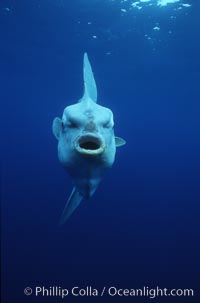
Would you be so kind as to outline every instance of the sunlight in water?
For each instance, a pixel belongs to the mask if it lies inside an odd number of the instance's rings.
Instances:
[[[166,5],[171,3],[172,4],[173,3],[180,2],[180,0],[159,0],[157,3],[158,6],[166,6]]]
[[[189,7],[192,5],[189,3],[187,3],[183,0],[136,0],[136,1],[120,0],[122,1],[120,2],[125,4],[130,2],[130,4],[132,8],[136,8],[140,10],[141,9],[145,7],[151,7],[155,6],[159,7],[163,7],[174,4],[178,4],[178,9],[181,9],[185,7]],[[186,1],[188,2],[192,1],[190,0]],[[111,0],[114,1],[116,0]]]
[[[114,29],[109,29],[109,33],[111,33],[111,38],[114,37],[115,39],[128,35],[132,33],[137,34],[141,37],[142,34],[147,44],[152,48],[152,52],[156,53],[159,47],[163,47],[164,44],[167,45],[169,36],[170,37],[174,38],[176,33],[177,28],[174,23],[177,23],[177,18],[182,15],[186,16],[190,13],[190,8],[192,5],[192,0],[108,0],[111,2],[120,3],[120,7],[121,15],[122,20],[127,17],[133,18],[133,20],[127,31],[121,31],[118,37],[118,32],[114,32]],[[106,55],[111,55],[112,51],[108,49]],[[94,37],[98,39],[98,35]]]

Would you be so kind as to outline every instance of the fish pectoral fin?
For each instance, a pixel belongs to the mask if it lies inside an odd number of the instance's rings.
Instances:
[[[118,147],[122,146],[126,144],[126,141],[123,139],[119,137],[115,137],[115,143],[116,147]]]
[[[83,198],[83,196],[79,193],[75,187],[74,187],[70,196],[68,199],[68,200],[63,211],[62,216],[61,214],[60,224],[64,224],[68,219],[74,211],[79,205]]]
[[[57,140],[58,138],[59,140],[61,130],[62,128],[62,120],[60,118],[56,117],[53,121],[52,128],[53,133]]]

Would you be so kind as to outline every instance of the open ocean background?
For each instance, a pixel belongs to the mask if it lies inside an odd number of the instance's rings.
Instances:
[[[130,1],[87,0],[0,0],[0,69],[2,193],[2,303],[63,302],[61,298],[25,296],[23,292],[25,287],[46,286],[60,286],[67,289],[75,286],[101,288],[105,286],[116,286],[120,288],[155,288],[194,288],[196,297],[185,298],[181,297],[151,299],[136,297],[67,297],[64,302],[171,302],[199,302],[200,293],[200,17],[200,0],[190,0],[158,7],[153,0],[151,7],[147,1],[135,6]],[[51,126],[54,117],[61,116],[65,107],[76,102],[83,94],[83,77],[82,73],[83,53],[87,51],[97,83],[99,104],[110,108],[114,114],[116,135],[124,138],[128,143],[118,150],[115,164],[105,176],[96,192],[90,201],[84,201],[65,225],[59,228],[58,221],[72,188],[72,182],[57,159],[57,142],[52,134]]]

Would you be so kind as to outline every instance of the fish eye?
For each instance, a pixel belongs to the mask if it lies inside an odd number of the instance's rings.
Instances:
[[[67,121],[65,124],[62,120],[61,126],[62,124],[62,129],[65,129],[65,127],[73,128],[77,128],[78,126],[76,122],[72,121]]]
[[[103,128],[111,128],[112,126],[109,120],[108,122],[107,122],[103,124]]]
[[[77,124],[73,122],[70,122],[69,127],[74,128],[78,127],[77,126]]]
[[[73,120],[69,119],[71,120],[68,120],[67,126],[71,128],[77,128],[78,126],[77,122]]]

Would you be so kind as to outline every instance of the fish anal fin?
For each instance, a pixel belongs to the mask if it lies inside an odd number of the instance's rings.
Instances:
[[[60,223],[61,225],[65,223],[74,211],[79,205],[83,198],[83,196],[79,193],[75,187],[74,187],[71,193],[70,197],[69,197],[62,214],[61,216]]]

